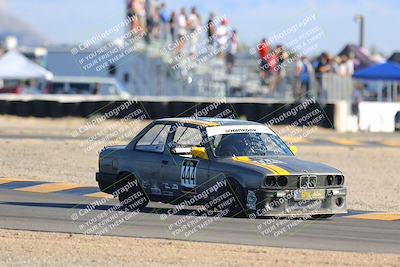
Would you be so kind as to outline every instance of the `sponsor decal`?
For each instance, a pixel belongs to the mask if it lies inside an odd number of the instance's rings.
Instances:
[[[172,185],[171,189],[174,190],[178,190],[179,188],[180,187],[176,184],[172,184]]]
[[[152,194],[161,195],[161,192],[160,188],[151,188],[151,192]]]
[[[151,183],[149,181],[145,180],[143,180],[142,183],[143,188],[150,188],[151,187]]]
[[[242,133],[265,133],[275,135],[275,133],[265,125],[235,125],[233,126],[222,126],[210,127],[206,128],[207,133],[209,137],[219,135],[229,134]]]
[[[199,161],[200,160],[191,159],[186,159],[182,162],[181,171],[181,185],[187,188],[193,188],[195,187],[197,182],[196,181],[197,169]]]
[[[263,164],[286,164],[285,162],[275,159],[251,159],[252,161]]]

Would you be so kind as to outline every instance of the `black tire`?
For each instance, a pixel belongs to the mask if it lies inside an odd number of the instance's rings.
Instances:
[[[312,215],[311,217],[314,219],[326,219],[330,218],[334,216],[334,214],[322,214],[318,215]]]
[[[117,189],[121,191],[121,192],[118,196],[121,206],[122,211],[138,211],[136,210],[142,211],[146,207],[149,202],[149,200],[146,194],[141,187],[139,183],[135,186],[131,186],[128,190],[121,190],[126,186],[135,182],[136,178],[130,173],[121,173],[118,178]]]
[[[237,182],[235,180],[229,179],[226,186],[227,187],[223,187],[218,190],[217,198],[228,192],[230,193],[230,196],[219,203],[215,203],[215,204],[210,206],[210,210],[214,210],[216,209],[221,212],[224,211],[224,217],[244,218],[249,216],[246,211],[245,193],[241,185]],[[224,207],[222,211],[218,205],[233,197],[235,201]]]

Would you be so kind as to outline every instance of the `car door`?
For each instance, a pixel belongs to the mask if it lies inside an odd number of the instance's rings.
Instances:
[[[161,195],[161,189],[162,179],[160,170],[162,162],[164,162],[168,156],[164,153],[168,136],[171,126],[167,124],[156,124],[148,130],[137,142],[134,149],[135,153],[134,158],[135,169],[138,170],[142,186],[149,193],[155,195]]]
[[[201,190],[202,186],[207,182],[208,178],[209,161],[204,159],[192,158],[190,154],[190,147],[202,147],[202,137],[201,130],[193,126],[180,126],[174,125],[168,144],[170,149],[166,149],[165,153],[169,155],[168,160],[164,161],[161,168],[162,176],[164,181],[175,188],[178,187],[179,194],[197,193]]]

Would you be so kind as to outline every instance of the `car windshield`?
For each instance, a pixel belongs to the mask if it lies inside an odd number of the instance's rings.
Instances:
[[[233,134],[222,134],[214,136],[211,141],[210,144],[214,154],[217,157],[251,156],[280,156],[284,155],[291,156],[293,155],[288,148],[281,139],[277,136],[273,134],[265,133],[235,133]]]

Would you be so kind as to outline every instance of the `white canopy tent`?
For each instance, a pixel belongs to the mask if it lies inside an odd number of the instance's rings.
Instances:
[[[50,80],[53,78],[53,74],[49,71],[34,62],[30,60],[20,53],[16,51],[10,51],[4,55],[0,59],[0,80],[18,80],[39,79],[43,79]]]

